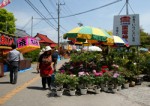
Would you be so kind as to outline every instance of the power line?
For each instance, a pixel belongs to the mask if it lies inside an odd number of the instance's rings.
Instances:
[[[92,9],[82,12],[71,15],[67,16],[59,17],[61,18],[65,18],[74,16],[79,15],[93,11],[97,10],[110,5],[116,3],[120,1],[123,1],[121,0],[117,0],[115,1],[102,6]]]
[[[47,8],[42,1],[43,0],[40,0],[41,3],[46,10],[55,22],[58,23],[54,18],[53,16]]]
[[[55,23],[59,24],[58,23],[50,12],[41,0],[40,1],[41,3],[46,10],[55,22]],[[67,31],[65,28],[60,25],[60,27],[66,31]]]
[[[74,16],[83,14],[94,11],[100,9],[104,7],[107,7],[108,6],[116,3],[121,1],[123,0],[116,0],[116,1],[109,3],[99,7],[95,8],[82,12],[70,15],[66,16],[59,17],[62,18],[66,18]],[[47,18],[48,21],[48,19],[52,19],[54,18]],[[41,19],[42,18],[35,18],[37,19]],[[44,19],[42,17],[43,21]],[[53,19],[57,19],[58,18],[56,18]]]
[[[53,29],[57,30],[54,25],[50,22],[46,20],[46,17],[34,6],[29,0],[25,0],[33,9],[41,18],[45,19],[45,22],[50,25]]]

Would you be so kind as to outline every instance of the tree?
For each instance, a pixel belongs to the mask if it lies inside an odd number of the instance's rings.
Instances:
[[[5,9],[0,9],[0,31],[10,34],[14,34],[14,33],[16,29],[15,21],[16,21],[15,17],[14,17],[13,13],[9,12]]]
[[[140,28],[140,33],[141,45],[144,46],[144,47],[149,45],[150,47],[150,35],[148,33],[144,32],[144,29]]]

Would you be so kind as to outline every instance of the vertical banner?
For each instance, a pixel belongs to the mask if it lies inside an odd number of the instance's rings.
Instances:
[[[139,15],[137,14],[133,14],[129,15],[120,15],[114,16],[113,31],[113,35],[119,36],[125,40],[130,46],[135,45],[140,45],[140,35],[139,20]]]

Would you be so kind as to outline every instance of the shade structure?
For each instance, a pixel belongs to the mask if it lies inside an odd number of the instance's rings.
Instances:
[[[102,51],[102,49],[100,47],[96,46],[91,46],[87,47],[84,47],[83,50],[92,51]]]
[[[98,41],[106,42],[107,40],[107,38],[111,38],[111,37],[105,30],[98,28],[87,26],[83,26],[81,27],[77,27],[71,30],[63,35],[63,38],[66,39],[68,38],[70,40],[75,40],[79,42],[85,42],[86,40],[90,43],[94,43]]]
[[[124,45],[128,46],[128,42],[124,39],[118,36],[113,35],[112,38],[113,36],[113,42],[110,42],[108,38],[107,40],[109,41],[102,43],[106,45],[119,46],[126,46]]]

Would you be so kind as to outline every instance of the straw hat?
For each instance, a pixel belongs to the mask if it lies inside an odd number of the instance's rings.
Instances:
[[[46,51],[52,50],[50,46],[46,46],[45,48],[45,52]]]

